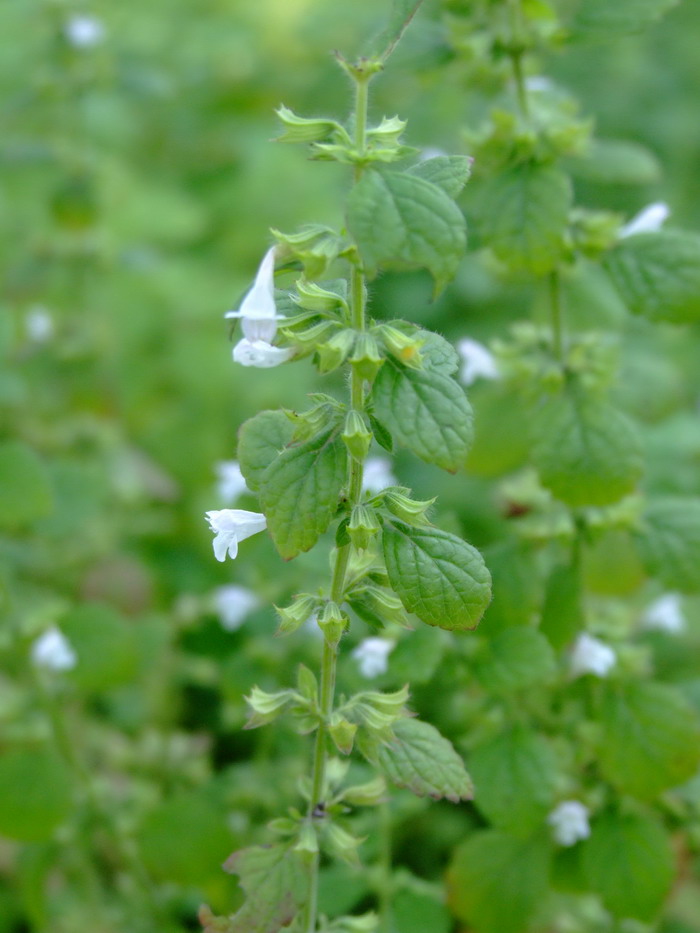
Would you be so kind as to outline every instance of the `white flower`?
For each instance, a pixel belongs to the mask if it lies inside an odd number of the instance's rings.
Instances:
[[[218,587],[214,593],[214,602],[222,627],[227,631],[232,632],[237,630],[249,614],[260,605],[259,599],[253,591],[239,585],[232,584]]]
[[[667,204],[663,202],[655,202],[646,207],[636,215],[625,225],[620,230],[618,234],[618,238],[625,238],[634,235],[659,231],[664,223],[670,215],[670,210]]]
[[[211,510],[205,513],[211,529],[215,535],[213,546],[216,559],[223,562],[228,554],[233,560],[237,556],[239,542],[265,529],[267,520],[263,514],[244,510],[231,509]]]
[[[462,359],[462,367],[460,373],[460,379],[466,385],[471,385],[480,377],[488,379],[496,379],[500,377],[493,354],[481,343],[470,338],[464,338],[457,342],[456,348]]]
[[[69,641],[57,627],[53,626],[47,630],[33,642],[31,649],[31,658],[35,666],[56,672],[70,670],[77,665],[77,656]]]
[[[363,640],[352,652],[352,657],[357,660],[361,674],[366,678],[373,678],[386,672],[388,667],[388,657],[395,646],[394,640],[375,637],[370,637]]]
[[[238,461],[220,461],[215,466],[217,477],[217,491],[220,498],[225,504],[232,504],[245,492],[249,490],[241,471]]]
[[[25,317],[25,328],[26,334],[29,340],[35,343],[43,343],[48,341],[53,337],[55,329],[54,322],[50,312],[47,308],[41,305],[34,305],[28,311]]]
[[[682,610],[680,594],[671,592],[661,596],[648,606],[642,617],[642,624],[644,628],[651,630],[658,630],[673,634],[683,632],[686,627],[686,620]]]
[[[579,676],[590,673],[604,678],[616,663],[616,655],[613,649],[598,639],[586,633],[582,633],[578,637],[571,651],[570,660],[570,670],[573,677]]]
[[[262,368],[270,368],[281,364],[287,361],[292,357],[294,352],[292,348],[278,348],[263,340],[251,340],[247,338],[242,338],[233,349],[233,361],[244,366]]]
[[[534,75],[525,77],[525,87],[528,92],[547,92],[554,89],[554,85],[549,77],[540,75]]]
[[[556,841],[563,846],[572,846],[579,840],[587,838],[590,834],[590,828],[588,820],[589,809],[579,801],[571,800],[561,802],[550,813],[547,818],[548,824],[553,827],[553,834]]]
[[[389,459],[382,457],[369,457],[364,464],[363,481],[363,490],[373,494],[377,494],[389,486],[397,485],[397,480],[391,471],[391,463]]]
[[[64,27],[64,33],[69,42],[76,48],[89,48],[102,42],[105,36],[105,27],[101,20],[93,16],[76,14],[72,16],[66,23]]]

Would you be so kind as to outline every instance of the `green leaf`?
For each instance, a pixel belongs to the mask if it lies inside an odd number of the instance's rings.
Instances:
[[[553,166],[528,162],[512,168],[493,178],[484,186],[479,203],[483,238],[490,245],[497,257],[515,269],[524,269],[538,275],[551,271],[561,258],[564,233],[572,200],[571,186],[567,175]]]
[[[335,429],[323,433],[304,443],[286,447],[266,469],[261,479],[260,496],[270,533],[281,557],[291,559],[301,552],[309,550],[328,526],[336,511],[341,490],[347,478],[347,452]]]
[[[533,459],[543,485],[557,498],[573,507],[609,505],[617,501],[634,489],[642,471],[642,461],[639,438],[633,425],[626,416],[606,403],[593,397],[572,392],[546,402],[537,413],[534,428]]]
[[[700,321],[700,234],[675,230],[664,230],[659,232],[638,234],[622,239],[606,258],[605,265],[622,299],[630,311],[641,315],[654,322],[689,323]]]
[[[174,882],[180,885],[204,885],[219,876],[222,862],[230,852],[234,843],[230,833],[225,827],[225,812],[199,792],[188,792],[179,794],[158,804],[146,817],[138,833],[138,841],[141,855],[148,869],[158,880]]]
[[[598,751],[601,770],[606,778],[621,791],[642,799],[652,799],[665,789],[678,785],[693,775],[700,761],[700,723],[697,715],[679,692],[668,686],[657,683],[634,682],[621,685],[611,684],[607,686],[601,711],[601,732]]]
[[[376,379],[371,393],[377,416],[398,441],[426,462],[431,463],[453,472],[464,466],[473,435],[471,407],[462,388],[450,377],[429,369],[410,369],[387,359]]]
[[[394,520],[385,522],[382,534],[384,558],[390,583],[406,609],[428,624],[451,630],[462,630],[476,627],[491,598],[491,582],[490,575],[479,552],[457,536],[433,527],[415,527]]]
[[[482,686],[490,692],[503,694],[525,689],[545,682],[554,674],[555,664],[553,651],[544,635],[529,626],[518,626],[505,629],[487,640],[475,662],[475,674]]]
[[[470,757],[470,766],[475,786],[474,802],[477,809],[496,826],[520,838],[528,837],[542,822],[553,805],[557,773],[554,754],[545,739],[525,727],[516,726],[474,749]]]
[[[590,838],[583,843],[583,868],[591,889],[600,896],[604,907],[618,918],[629,918],[650,923],[659,912],[670,890],[675,874],[675,860],[669,837],[657,820],[647,815],[617,813],[609,811],[595,820]]]
[[[268,846],[255,846],[235,852],[223,866],[226,870],[237,874],[246,896],[245,903],[230,920],[231,925],[226,933],[278,933],[292,921],[302,903],[307,890],[307,875],[300,860],[288,845],[279,844]]]
[[[575,31],[592,34],[597,37],[616,38],[620,36],[641,32],[676,4],[679,0],[613,0],[579,0],[572,26]]]
[[[451,198],[456,198],[465,186],[470,176],[472,160],[467,156],[453,155],[451,156],[439,156],[421,161],[408,169],[407,173],[424,179],[439,187]]]
[[[530,441],[527,428],[528,418],[521,394],[500,380],[483,380],[471,387],[469,393],[475,416],[475,438],[467,462],[467,468],[470,473],[489,478],[497,477],[521,467],[529,455]]]
[[[259,413],[242,424],[239,433],[238,449],[237,453],[242,473],[250,490],[258,491],[265,470],[290,442],[294,431],[294,426],[283,411],[267,410]]]
[[[451,742],[444,737],[431,725],[417,719],[407,718],[398,720],[392,728],[396,739],[388,743],[378,745],[368,756],[395,785],[409,789],[418,796],[429,796],[435,799],[445,798],[455,803],[473,797],[472,783],[462,760],[455,750]]]
[[[380,266],[399,268],[426,267],[435,279],[435,292],[439,293],[455,273],[466,247],[466,226],[462,213],[444,191],[425,179],[410,174],[369,170],[353,188],[348,199],[347,225],[357,245],[368,275],[373,278]]]
[[[544,602],[541,615],[540,630],[555,650],[559,650],[569,643],[583,627],[583,614],[580,571],[569,563],[553,566],[547,579]]]
[[[7,441],[0,444],[0,528],[12,529],[30,523],[46,516],[51,512],[53,505],[53,495],[49,476],[44,464],[36,453],[29,447],[18,441]]]
[[[545,898],[548,887],[550,848],[546,838],[538,836],[528,840],[520,840],[496,830],[474,832],[464,844],[457,848],[447,874],[448,902],[457,917],[474,928],[475,933],[522,933],[529,928],[533,917]]]
[[[26,842],[44,841],[51,838],[55,830],[69,815],[72,805],[71,779],[66,765],[52,750],[44,748],[9,750],[0,755],[0,835]]]
[[[484,634],[492,638],[496,633],[515,626],[529,626],[540,602],[540,583],[538,577],[538,571],[532,549],[517,538],[505,538],[485,549],[484,557],[491,574],[494,597],[487,610],[483,622]]]
[[[378,58],[384,62],[388,59],[415,15],[423,0],[393,0],[388,23],[385,29],[370,42],[367,54],[367,58]]]
[[[690,593],[700,592],[700,498],[666,497],[651,501],[644,513],[642,527],[636,538],[636,543],[642,559],[649,573],[655,576],[669,589]]]
[[[395,929],[405,933],[448,933],[452,928],[452,921],[448,911],[438,894],[431,891],[411,890],[406,888],[397,892],[392,903],[392,915]]]
[[[138,660],[135,636],[133,625],[108,604],[86,603],[77,606],[61,619],[60,627],[77,654],[77,665],[67,676],[86,692],[97,692],[107,690],[132,681],[136,673]]]
[[[567,164],[575,175],[596,183],[609,184],[646,185],[659,182],[661,173],[659,161],[651,151],[637,143],[623,140],[595,139],[590,142],[585,155],[567,160]]]
[[[415,332],[414,336],[423,340],[420,351],[424,367],[449,377],[459,369],[460,361],[459,356],[454,346],[447,339],[434,332],[420,329]]]

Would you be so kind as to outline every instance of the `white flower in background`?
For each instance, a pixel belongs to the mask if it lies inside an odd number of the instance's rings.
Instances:
[[[243,337],[233,349],[233,359],[242,365],[266,368],[278,365],[288,360],[294,354],[292,349],[272,347],[272,342],[277,332],[278,321],[283,320],[284,316],[278,315],[274,298],[274,277],[275,247],[271,247],[266,253],[259,267],[253,286],[245,295],[239,309],[229,311],[225,314],[226,318],[241,318]]]
[[[219,587],[214,592],[214,604],[222,626],[226,631],[233,632],[240,628],[246,617],[261,604],[254,592],[242,586],[231,584]]]
[[[211,529],[215,535],[213,546],[216,559],[223,562],[228,554],[233,560],[237,556],[239,542],[265,529],[267,520],[263,514],[244,510],[228,509],[207,511],[205,515]]]
[[[215,465],[215,469],[217,476],[217,491],[221,501],[227,504],[232,504],[245,492],[249,490],[241,471],[238,461],[220,461]]]
[[[546,92],[554,89],[554,85],[549,77],[541,75],[534,75],[525,77],[525,87],[528,92]]]
[[[47,630],[33,642],[31,649],[31,656],[33,664],[37,667],[56,672],[71,670],[77,665],[77,656],[69,641],[57,627],[53,626]]]
[[[570,670],[573,677],[579,676],[591,673],[599,677],[605,677],[616,663],[616,654],[612,648],[593,636],[583,632],[578,637],[572,649],[570,657]]]
[[[325,637],[323,632],[318,623],[318,612],[313,612],[305,621],[301,626],[301,630],[306,632],[315,637],[323,639]]]
[[[686,627],[686,620],[683,613],[680,594],[671,592],[663,595],[649,605],[642,617],[642,626],[649,630],[658,630],[673,634],[682,633]]]
[[[470,338],[463,338],[457,342],[456,348],[462,359],[462,367],[460,371],[460,379],[466,385],[472,385],[478,378],[495,379],[499,378],[499,374],[493,354],[481,343]]]
[[[29,340],[35,343],[44,343],[48,341],[53,337],[55,330],[54,320],[49,310],[45,307],[41,305],[34,305],[28,311],[25,317],[25,331]]]
[[[374,678],[386,672],[388,668],[388,657],[396,643],[392,640],[375,637],[370,637],[365,639],[353,650],[352,657],[357,660],[360,672],[365,678]]]
[[[106,32],[103,22],[94,16],[82,14],[77,14],[70,17],[64,26],[64,34],[70,44],[77,48],[88,48],[99,44],[104,40]]]
[[[562,846],[572,846],[578,841],[586,838],[590,835],[589,816],[589,809],[579,801],[571,800],[561,802],[550,813],[547,818],[548,824],[552,827],[555,840]]]
[[[383,490],[390,486],[398,485],[397,480],[391,471],[391,462],[388,458],[380,457],[369,457],[364,464],[363,481],[363,490],[374,494],[378,494]]]
[[[670,215],[670,210],[667,204],[663,202],[655,202],[646,207],[636,215],[625,225],[620,229],[618,237],[623,238],[644,233],[658,232]]]

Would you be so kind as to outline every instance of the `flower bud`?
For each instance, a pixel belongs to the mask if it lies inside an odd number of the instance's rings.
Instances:
[[[386,791],[386,784],[385,779],[381,776],[377,776],[373,780],[361,785],[356,785],[346,788],[343,792],[343,800],[349,804],[355,806],[374,806],[380,804],[385,799]]]
[[[303,264],[306,277],[311,280],[323,277],[328,267],[347,244],[332,228],[317,224],[309,224],[303,226],[297,233],[286,234],[274,228],[270,231],[279,244],[275,253],[280,261],[284,261],[292,257]]]
[[[328,601],[323,608],[319,616],[318,622],[319,626],[323,632],[326,640],[332,646],[337,646],[341,638],[349,623],[348,616],[342,613],[335,601]]]
[[[425,343],[423,339],[408,336],[397,328],[389,324],[382,324],[373,328],[373,333],[385,347],[389,353],[403,364],[412,368],[421,368],[422,362],[420,347]]]
[[[369,430],[362,415],[352,408],[347,414],[344,429],[341,436],[352,457],[359,462],[363,462],[366,457],[370,447],[373,436]]]
[[[337,282],[329,283],[337,287],[338,291],[323,287],[313,282],[308,282],[304,279],[299,279],[296,284],[297,296],[295,300],[302,309],[318,312],[331,312],[341,308],[347,312],[346,292],[347,288],[346,280],[337,280]]]
[[[354,507],[351,514],[350,520],[347,526],[347,532],[354,546],[358,549],[363,550],[367,548],[370,542],[381,529],[374,510],[371,507],[361,504]]]
[[[354,351],[349,358],[350,363],[361,378],[369,381],[373,380],[383,362],[383,358],[377,341],[372,335],[366,332],[358,333],[355,343]]]
[[[275,140],[279,142],[302,143],[309,143],[328,138],[334,132],[344,133],[343,129],[336,121],[322,118],[302,118],[289,109],[282,105],[277,109],[276,114],[284,126],[284,133]]]
[[[358,726],[350,722],[337,713],[333,713],[329,727],[329,732],[333,741],[340,752],[346,755],[350,754],[352,750],[355,736]]]
[[[323,840],[324,846],[329,854],[350,865],[356,867],[360,867],[360,861],[356,850],[365,839],[355,837],[335,823],[328,823],[325,828]]]
[[[294,851],[298,853],[304,861],[311,862],[316,856],[319,850],[317,834],[314,825],[308,820],[304,820],[299,827],[299,831],[298,840],[294,847]]]
[[[327,341],[317,346],[318,360],[318,368],[321,373],[331,372],[343,364],[351,352],[355,342],[355,332],[351,329],[342,329],[333,334]]]
[[[367,129],[367,139],[378,144],[377,145],[391,148],[399,145],[399,139],[403,132],[406,126],[406,121],[401,120],[397,115],[391,118],[384,117],[378,127]]]
[[[296,698],[296,694],[290,690],[286,690],[275,693],[269,693],[254,685],[249,696],[245,697],[245,701],[252,711],[251,715],[244,728],[251,729],[264,725],[274,720],[282,713],[286,706]]]
[[[426,514],[428,510],[436,501],[435,497],[428,500],[414,500],[405,494],[410,491],[404,487],[395,487],[389,489],[384,496],[384,504],[391,513],[406,523],[413,525],[423,525],[429,523]]]
[[[309,594],[301,594],[296,597],[291,605],[285,608],[275,607],[279,620],[279,626],[276,634],[282,635],[291,634],[296,630],[313,615],[319,603],[319,599]]]
[[[407,625],[406,615],[400,599],[391,591],[378,586],[370,585],[365,587],[363,595],[371,610],[385,622],[394,622],[404,627]]]
[[[289,410],[284,410],[286,415],[295,426],[293,437],[294,441],[303,441],[336,426],[342,416],[342,408],[339,402],[330,396],[320,393],[310,396],[315,403],[312,407],[304,412],[296,412]]]

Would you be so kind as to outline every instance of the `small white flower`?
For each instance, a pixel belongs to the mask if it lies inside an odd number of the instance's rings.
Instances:
[[[673,634],[683,632],[686,627],[686,620],[683,613],[680,594],[671,592],[663,595],[648,606],[642,617],[642,626],[649,630],[658,630]]]
[[[244,587],[234,584],[218,587],[214,593],[214,603],[222,626],[226,631],[233,632],[240,628],[246,617],[260,605],[257,595],[252,591]]]
[[[528,92],[546,92],[554,89],[554,85],[549,77],[540,75],[534,75],[525,77],[525,87]]]
[[[211,510],[205,513],[211,529],[215,535],[213,546],[216,559],[223,562],[228,554],[233,560],[237,556],[239,542],[265,529],[267,520],[263,514],[244,510],[230,509],[222,510]]]
[[[53,626],[47,630],[33,642],[31,649],[31,658],[35,666],[57,672],[71,670],[77,665],[77,656],[69,641],[57,627]]]
[[[663,202],[655,202],[646,207],[636,215],[625,225],[620,230],[618,236],[620,239],[639,234],[659,231],[664,223],[670,215],[670,210],[667,204]]]
[[[233,349],[233,360],[243,366],[262,368],[271,368],[286,362],[292,357],[294,352],[292,348],[279,348],[263,340],[251,340],[247,338],[242,338]]]
[[[365,678],[374,678],[386,672],[388,668],[388,657],[396,643],[392,640],[375,637],[365,638],[353,651],[351,656],[358,661],[360,672]]]
[[[35,343],[44,343],[48,341],[53,337],[55,330],[54,321],[51,314],[47,308],[41,305],[34,305],[28,311],[25,317],[25,331],[29,340]]]
[[[398,484],[396,478],[391,471],[391,463],[388,458],[380,457],[369,457],[364,464],[363,481],[363,490],[373,494],[377,494],[388,487],[393,486]]]
[[[571,800],[561,802],[550,813],[547,818],[547,823],[552,827],[555,840],[562,846],[572,846],[578,841],[586,838],[590,835],[589,816],[589,809],[579,801]]]
[[[470,338],[464,338],[457,342],[456,348],[462,359],[462,367],[460,373],[460,379],[466,385],[472,385],[478,378],[499,379],[499,374],[493,354],[481,343]]]
[[[217,491],[220,498],[225,504],[232,504],[245,492],[249,490],[241,471],[238,461],[220,461],[215,466],[217,477]]]
[[[584,675],[590,673],[600,677],[605,677],[616,663],[616,655],[613,649],[598,639],[586,633],[581,633],[572,647],[570,658],[570,670],[573,677]]]
[[[77,14],[70,17],[64,27],[64,33],[68,41],[76,48],[88,48],[97,45],[104,40],[106,31],[103,22],[92,15]]]

